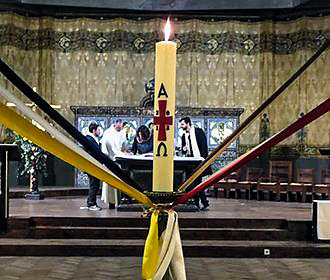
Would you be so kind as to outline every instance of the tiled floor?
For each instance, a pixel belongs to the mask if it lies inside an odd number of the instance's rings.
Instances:
[[[141,258],[131,257],[42,257],[0,257],[0,280],[57,280],[61,279],[68,280],[133,280],[141,279]],[[187,279],[192,280],[249,279],[313,279],[324,280],[330,278],[330,259],[237,259],[215,259],[185,258]]]

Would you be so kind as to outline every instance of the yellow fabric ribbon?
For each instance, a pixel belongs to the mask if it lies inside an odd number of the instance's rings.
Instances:
[[[179,280],[186,280],[184,260],[178,222],[178,216],[176,212],[172,210],[156,209],[152,208],[148,213],[152,212],[151,222],[149,234],[145,245],[143,261],[142,274],[143,279],[162,280],[166,274],[168,275],[168,279]],[[166,229],[162,232],[160,238],[158,231],[159,227],[158,218],[160,213],[161,213],[167,215]]]
[[[152,213],[149,232],[146,240],[142,265],[142,278],[145,279],[152,279],[157,270],[158,258],[159,260],[160,247],[158,235],[158,222],[159,210],[154,210]]]
[[[0,123],[9,128],[15,131],[22,136],[27,138],[40,147],[73,166],[92,175],[134,198],[147,206],[154,207],[154,205],[148,197],[139,191],[115,177],[105,170],[97,166],[83,156],[64,145],[47,133],[39,129],[30,122],[17,114],[17,113],[1,103],[0,104]]]

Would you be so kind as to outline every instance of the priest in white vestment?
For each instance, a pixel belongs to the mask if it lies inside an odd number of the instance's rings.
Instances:
[[[102,148],[102,152],[109,156],[111,160],[115,160],[115,156],[125,155],[124,154],[127,144],[126,134],[123,128],[123,121],[119,119],[107,129],[105,131],[101,140]],[[113,209],[118,206],[117,190],[109,186],[107,183],[103,182],[101,200],[108,204],[110,209]]]

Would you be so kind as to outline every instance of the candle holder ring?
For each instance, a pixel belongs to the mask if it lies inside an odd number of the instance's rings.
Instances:
[[[154,204],[157,204],[163,206],[166,208],[170,208],[170,204],[172,203],[185,194],[185,192],[144,192],[150,199]]]

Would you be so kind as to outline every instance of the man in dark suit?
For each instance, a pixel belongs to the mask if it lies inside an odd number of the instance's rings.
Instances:
[[[87,207],[81,207],[81,209],[86,209],[94,211],[99,211],[102,209],[97,205],[96,201],[96,197],[100,187],[100,180],[95,177],[88,174],[89,179],[90,183],[90,186],[88,194],[87,203]],[[86,137],[91,143],[97,147],[97,149],[101,150],[101,145],[99,142],[98,138],[100,134],[100,129],[99,125],[93,122],[89,124],[89,134],[86,135]]]
[[[193,126],[189,117],[185,117],[180,120],[180,127],[184,132],[182,136],[181,142],[182,144],[181,148],[182,154],[188,157],[203,157],[204,159],[208,156],[208,152],[207,141],[205,134],[202,129]],[[194,198],[196,206],[199,208],[199,198],[203,205],[202,209],[206,209],[209,205],[209,202],[204,191],[200,191]],[[187,188],[187,192],[196,186],[201,183],[201,177],[212,174],[211,168],[209,167],[195,180],[193,184]]]

